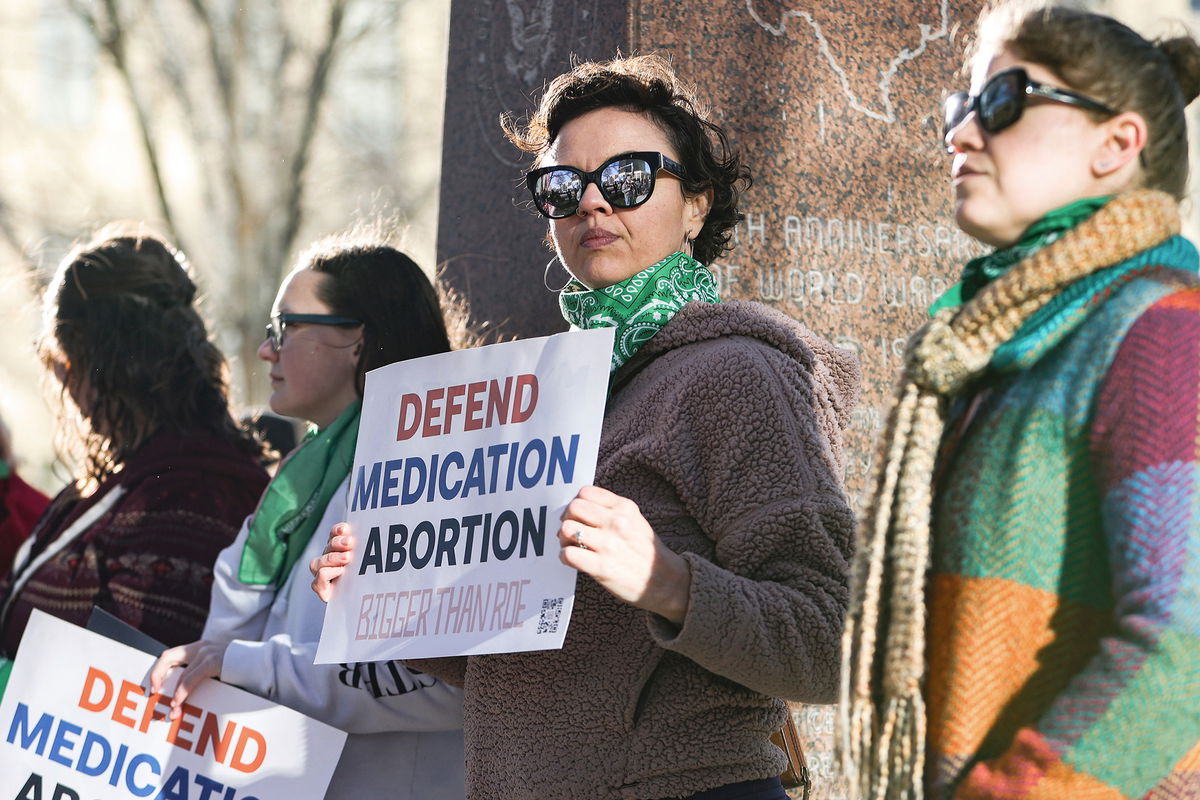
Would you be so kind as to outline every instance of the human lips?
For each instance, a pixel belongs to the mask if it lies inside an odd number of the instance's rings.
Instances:
[[[617,236],[610,232],[599,228],[595,228],[586,232],[580,239],[580,245],[585,248],[596,249],[603,247],[617,240]]]
[[[982,170],[973,165],[964,161],[954,165],[952,172],[952,180],[956,183],[969,177],[983,174]]]

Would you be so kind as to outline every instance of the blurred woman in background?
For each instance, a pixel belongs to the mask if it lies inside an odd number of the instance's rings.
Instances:
[[[194,639],[204,625],[215,557],[230,542],[267,482],[258,461],[262,446],[232,419],[228,405],[226,361],[211,341],[195,306],[196,290],[183,257],[158,238],[138,235],[100,238],[65,257],[47,290],[38,352],[60,395],[59,434],[80,465],[76,479],[55,498],[18,555],[11,572],[0,583],[0,645],[8,658],[15,656],[31,612],[37,608],[78,625],[85,625],[95,605],[169,646]]]

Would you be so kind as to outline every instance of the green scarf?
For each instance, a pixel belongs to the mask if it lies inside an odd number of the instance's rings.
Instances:
[[[245,584],[282,586],[313,535],[326,507],[352,467],[359,425],[361,404],[355,401],[324,430],[312,429],[294,453],[284,461],[267,488],[251,523],[239,569],[239,579]]]
[[[979,291],[1014,265],[1061,237],[1065,233],[1092,215],[1110,200],[1111,196],[1081,199],[1052,211],[1030,226],[1014,245],[968,261],[963,270],[960,282],[952,286],[930,306],[929,313],[932,317],[941,308],[959,306],[971,300]]]
[[[720,300],[712,274],[706,266],[687,255],[677,251],[661,261],[616,284],[592,291],[574,279],[560,293],[560,307],[564,318],[574,327],[584,329],[616,327],[611,372],[618,370],[690,300],[719,304]]]

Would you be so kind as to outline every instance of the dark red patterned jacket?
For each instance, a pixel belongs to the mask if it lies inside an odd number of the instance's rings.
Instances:
[[[76,624],[85,625],[94,604],[171,647],[198,639],[207,614],[215,558],[234,538],[244,518],[252,512],[269,477],[253,457],[207,435],[179,435],[162,432],[152,438],[130,458],[125,468],[83,500],[71,486],[57,496],[31,536],[30,546],[21,552],[11,573],[0,582],[0,644],[5,655],[14,656],[34,607]]]

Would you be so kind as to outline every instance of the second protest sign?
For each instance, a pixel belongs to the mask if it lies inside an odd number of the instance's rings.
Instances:
[[[320,663],[465,655],[561,648],[572,608],[576,572],[559,561],[556,535],[565,505],[594,477],[611,357],[612,329],[599,329],[482,347],[393,364],[368,374],[351,483],[349,520],[356,543],[354,558],[329,603],[316,662]]]

